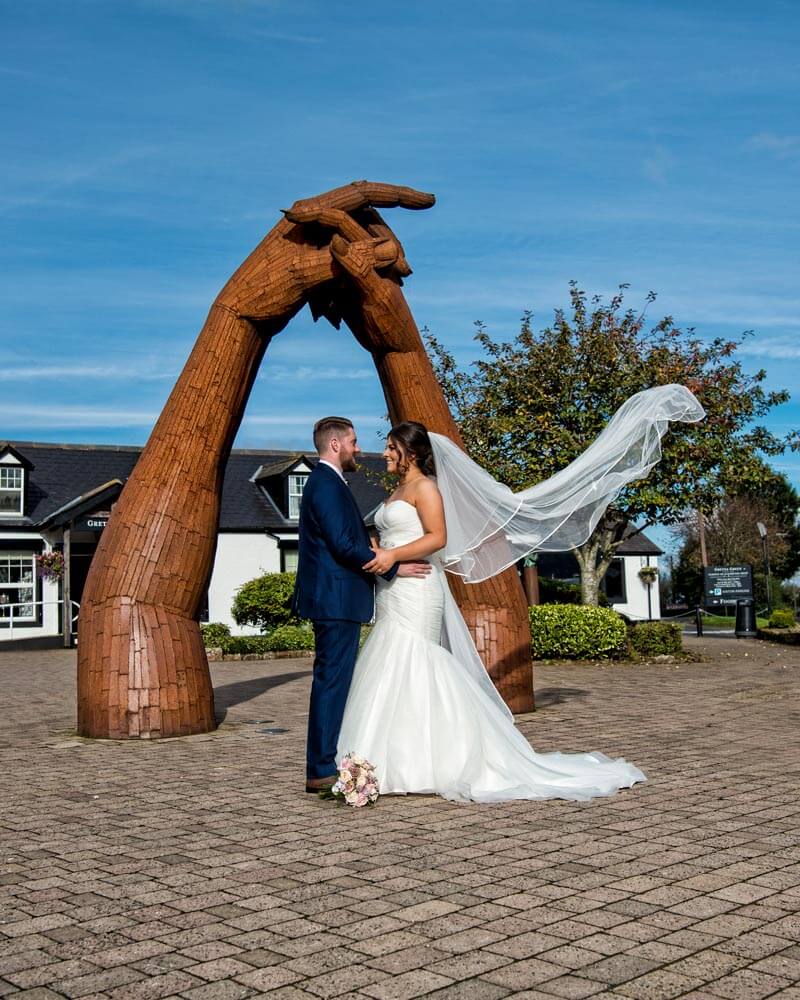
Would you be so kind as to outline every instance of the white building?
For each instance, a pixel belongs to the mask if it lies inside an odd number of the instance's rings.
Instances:
[[[139,456],[141,448],[0,441],[0,647],[11,648],[8,643],[49,646],[72,642],[83,588],[94,552],[111,510]],[[243,583],[264,573],[295,570],[297,559],[299,505],[305,481],[317,460],[317,456],[285,451],[233,450],[227,464],[222,499],[217,550],[200,620],[226,623],[234,634],[254,630],[237,627],[230,614],[234,596]],[[603,584],[612,607],[633,619],[660,618],[658,584],[648,588],[639,576],[641,566],[656,565],[661,551],[641,533],[625,540]],[[347,475],[354,496],[364,517],[387,495],[380,476],[385,464],[378,454],[360,456],[361,471]],[[570,555],[540,555],[540,575],[575,580],[577,567]],[[63,580],[45,578],[36,557],[55,550],[64,553],[66,567]],[[64,592],[68,594],[69,616],[64,615]]]
[[[612,608],[633,621],[657,620],[661,618],[660,596],[657,576],[649,585],[640,574],[645,567],[651,567],[658,572],[658,559],[664,552],[642,532],[629,529],[627,536],[617,548],[615,557],[601,584],[601,588]],[[541,553],[538,559],[539,577],[544,579],[551,578],[566,582],[578,584],[580,579],[577,561],[568,553]]]
[[[95,445],[68,445],[22,442],[0,442],[0,644],[57,645],[74,637],[75,621],[89,566],[111,510],[139,456],[141,448]],[[227,465],[222,499],[217,549],[201,620],[227,623],[235,634],[254,630],[237,627],[230,614],[235,591],[245,582],[264,573],[295,570],[297,558],[299,502],[306,479],[317,459],[296,452],[233,450]],[[385,467],[380,455],[361,455],[362,471],[346,475],[363,514],[367,515],[386,495],[379,474]],[[49,580],[42,575],[36,557],[55,550],[65,553],[66,569],[63,580]],[[66,624],[62,605],[65,588],[69,596],[71,613]]]

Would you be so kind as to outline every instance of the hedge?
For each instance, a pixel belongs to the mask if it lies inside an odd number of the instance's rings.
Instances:
[[[539,576],[539,599],[541,604],[582,604],[582,589],[580,583],[574,583],[554,578]],[[608,600],[605,593],[601,590],[598,595],[599,606],[608,606]]]
[[[628,639],[632,652],[641,656],[675,655],[682,653],[682,630],[680,625],[673,623],[654,621],[637,623],[630,626],[628,634]]]
[[[789,609],[775,609],[772,613],[768,625],[769,628],[793,628],[795,625],[795,618],[793,612]]]
[[[286,650],[314,650],[314,635],[310,628],[297,625],[285,625],[274,629],[267,635],[247,636],[229,636],[218,644],[223,653],[242,654],[254,654]]]
[[[230,628],[226,624],[217,622],[211,623],[201,624],[200,628],[205,647],[209,648],[220,647],[225,640],[230,637]]]
[[[534,659],[586,659],[616,657],[624,654],[627,644],[627,629],[624,619],[613,610],[592,606],[564,604],[536,605],[529,609],[532,654]]]
[[[295,582],[296,573],[268,573],[244,583],[235,596],[231,611],[234,619],[240,625],[250,625],[266,631],[288,624],[298,624],[298,619],[292,614],[291,603]]]

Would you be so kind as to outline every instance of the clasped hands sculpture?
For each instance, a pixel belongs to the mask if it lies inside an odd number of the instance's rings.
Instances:
[[[338,327],[343,320],[376,363],[392,422],[413,418],[461,443],[400,286],[410,270],[401,245],[376,208],[428,209],[435,197],[406,187],[360,181],[294,204],[229,280],[213,304],[200,335],[104,531],[84,589],[78,626],[78,730],[81,735],[116,739],[164,737],[211,731],[216,725],[207,658],[196,618],[213,564],[224,470],[257,371],[269,342],[307,302],[315,318],[324,316]],[[455,578],[452,587],[495,683],[514,712],[533,708],[526,602],[515,571],[510,570],[485,583],[467,587]]]

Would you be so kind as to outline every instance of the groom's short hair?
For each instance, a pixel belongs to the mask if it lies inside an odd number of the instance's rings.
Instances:
[[[319,454],[326,449],[331,439],[354,428],[353,422],[346,418],[334,416],[330,416],[321,419],[315,424],[313,432],[313,439],[315,447]]]

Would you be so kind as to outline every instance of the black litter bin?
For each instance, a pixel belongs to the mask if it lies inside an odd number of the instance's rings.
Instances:
[[[738,599],[736,609],[735,634],[737,638],[757,638],[757,630],[754,598]]]

